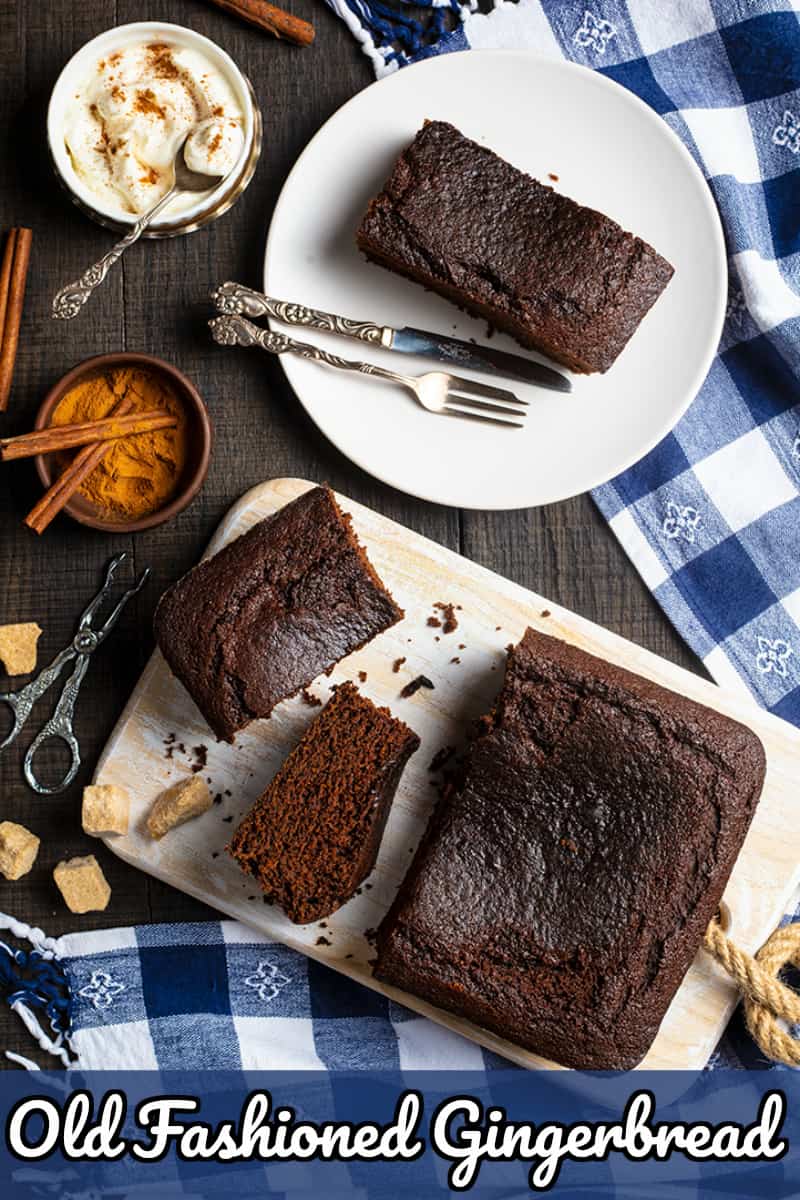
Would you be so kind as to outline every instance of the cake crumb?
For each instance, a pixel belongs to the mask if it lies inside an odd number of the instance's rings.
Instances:
[[[434,607],[442,613],[442,625],[444,634],[449,634],[455,631],[458,627],[458,620],[455,615],[456,607],[453,603],[440,601],[435,603]]]
[[[316,939],[315,945],[320,946],[330,946],[331,942],[325,936],[321,936]]]
[[[435,754],[428,767],[428,772],[438,772],[452,757],[455,752],[455,746],[445,745],[440,748]]]
[[[435,685],[427,676],[421,674],[411,681],[400,691],[400,698],[410,698],[422,687],[433,690]]]
[[[306,688],[301,689],[301,698],[306,705],[310,707],[320,707],[322,703],[321,699]]]
[[[426,623],[429,627],[436,628],[440,628],[442,624],[441,620],[435,616],[429,616]]]
[[[399,673],[402,666],[406,661],[406,657],[400,657],[393,661],[392,668],[393,673]]]
[[[454,656],[450,661],[451,664],[460,664],[461,662],[461,658],[457,656]]]
[[[547,609],[543,609],[545,610],[542,610],[540,616],[543,618],[547,618],[551,616],[551,611]]]
[[[193,748],[193,752],[195,757],[195,761],[191,766],[192,773],[198,773],[206,767],[207,763],[208,748],[205,744],[201,744]]]
[[[559,181],[559,175],[552,172],[548,172],[548,177],[551,181],[555,182]]]
[[[358,674],[358,678],[361,683],[367,682],[368,677],[367,672],[363,670],[359,670]]]

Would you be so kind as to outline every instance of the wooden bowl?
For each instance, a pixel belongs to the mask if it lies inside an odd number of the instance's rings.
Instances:
[[[129,366],[140,367],[162,375],[172,386],[186,411],[187,459],[177,490],[167,504],[143,517],[134,520],[116,519],[101,513],[96,506],[76,492],[62,510],[82,525],[108,532],[123,533],[139,532],[160,525],[185,509],[200,491],[207,475],[213,441],[213,429],[207,408],[197,390],[184,374],[166,362],[152,355],[128,352],[96,356],[82,362],[66,374],[49,392],[38,411],[35,429],[48,427],[53,412],[66,393],[77,383],[102,371]],[[52,485],[54,464],[52,455],[39,455],[33,460],[45,490]]]

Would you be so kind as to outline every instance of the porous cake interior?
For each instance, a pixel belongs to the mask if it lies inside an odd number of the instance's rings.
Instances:
[[[268,898],[281,906],[293,922],[306,923],[331,913],[348,899],[373,867],[392,799],[403,768],[419,740],[410,728],[360,695],[351,682],[338,686],[334,697],[303,737],[268,788],[237,830],[229,850],[243,868],[257,879]]]

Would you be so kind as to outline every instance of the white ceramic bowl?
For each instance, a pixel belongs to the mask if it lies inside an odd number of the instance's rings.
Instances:
[[[84,45],[65,65],[53,88],[47,113],[47,137],[52,161],[58,177],[78,207],[101,224],[125,231],[138,217],[120,206],[106,204],[77,176],[64,140],[64,117],[79,85],[83,83],[99,59],[119,49],[144,42],[160,42],[200,52],[226,76],[244,116],[244,145],[234,168],[218,187],[171,216],[169,205],[163,216],[156,220],[144,236],[165,237],[190,232],[215,219],[230,208],[252,178],[261,150],[261,117],[250,82],[224,50],[211,40],[186,27],[168,23],[147,21],[127,24],[107,30]]]

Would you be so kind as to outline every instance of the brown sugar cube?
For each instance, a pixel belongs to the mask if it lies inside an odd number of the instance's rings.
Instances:
[[[30,673],[35,669],[37,660],[37,643],[42,631],[37,623],[22,623],[0,626],[0,658],[7,674],[13,676]]]
[[[115,785],[92,785],[84,788],[82,802],[82,827],[87,834],[100,837],[112,834],[124,835],[128,832],[130,799],[126,790]]]
[[[171,829],[207,811],[212,806],[212,798],[205,780],[198,775],[193,775],[161,793],[156,799],[147,818],[146,825],[147,831],[153,839],[159,839]]]
[[[77,857],[58,864],[53,871],[54,879],[70,911],[77,914],[105,910],[110,900],[111,891],[99,863],[93,855]]]
[[[3,821],[0,825],[0,872],[8,880],[17,880],[29,872],[37,856],[41,840],[22,825],[9,821]]]

